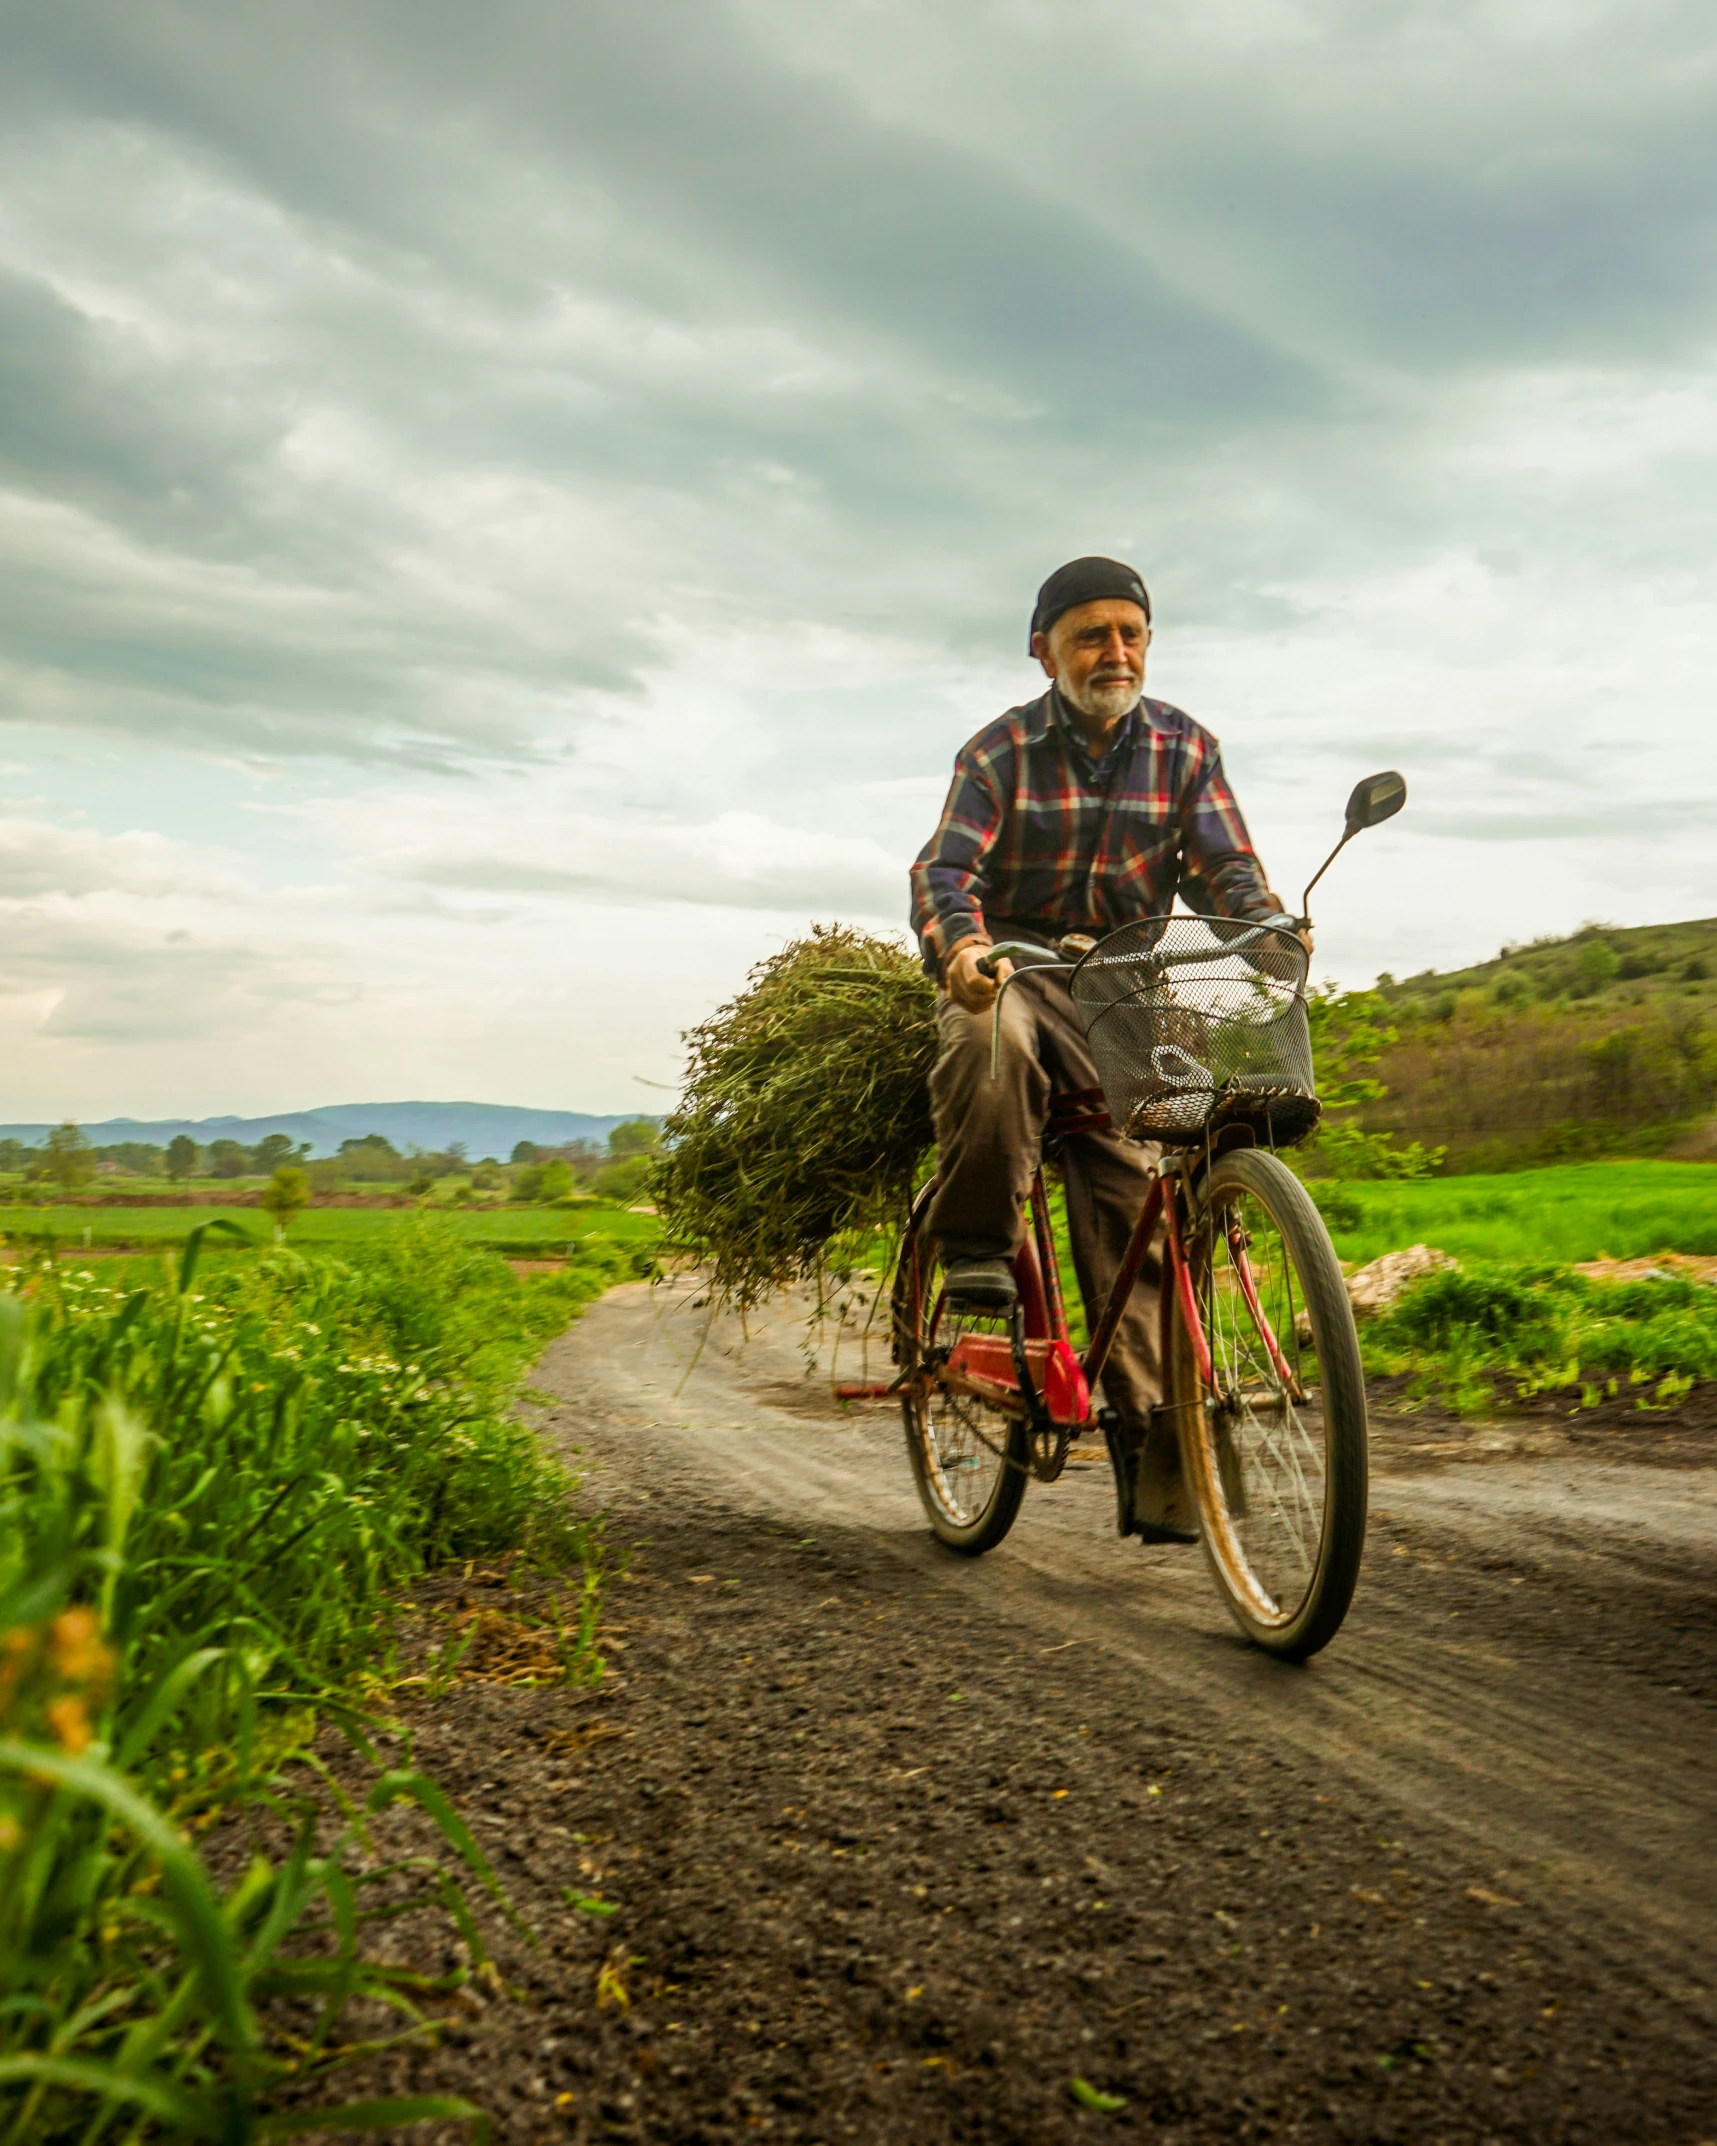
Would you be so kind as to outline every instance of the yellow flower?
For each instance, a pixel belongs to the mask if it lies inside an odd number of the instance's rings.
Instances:
[[[44,1710],[48,1722],[62,1746],[74,1756],[81,1752],[92,1742],[93,1734],[81,1698],[71,1694],[65,1694],[49,1702]]]
[[[95,1612],[87,1607],[76,1607],[63,1612],[54,1619],[49,1630],[49,1659],[56,1674],[66,1682],[86,1685],[105,1683],[112,1666],[112,1657],[101,1641],[99,1622]]]

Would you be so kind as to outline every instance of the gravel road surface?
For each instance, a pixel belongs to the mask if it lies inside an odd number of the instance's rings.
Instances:
[[[388,2084],[470,2090],[507,2139],[1041,2141],[1095,2137],[1717,2142],[1717,1434],[1697,1407],[1663,1419],[1618,1405],[1570,1425],[1547,1408],[1510,1427],[1377,1411],[1370,1546],[1358,1600],[1336,1644],[1301,1670],[1272,1663],[1238,1640],[1197,1552],[1116,1539],[1107,1462],[1076,1460],[1059,1485],[1033,1488],[1010,1540],[982,1561],[951,1559],[926,1533],[889,1403],[836,1407],[792,1305],[739,1330],[642,1284],[614,1291],[551,1349],[537,1375],[544,1428],[574,1452],[630,1570],[610,1587],[613,1678],[595,1699],[468,1681],[417,1714],[417,1754],[459,1796],[545,1942],[502,1955],[511,1990],[433,2055],[399,2059]]]

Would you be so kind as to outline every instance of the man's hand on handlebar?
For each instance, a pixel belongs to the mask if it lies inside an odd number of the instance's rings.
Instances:
[[[943,981],[949,993],[960,1006],[973,1013],[987,1012],[993,1004],[1001,981],[1012,973],[1013,963],[1004,956],[995,962],[995,976],[986,975],[977,964],[991,953],[990,943],[969,938],[960,943],[944,964]]]
[[[1309,957],[1314,952],[1314,940],[1309,920],[1293,916],[1272,892],[1272,898],[1278,901],[1277,913],[1259,921],[1266,921],[1275,928],[1290,932],[1299,939]]]

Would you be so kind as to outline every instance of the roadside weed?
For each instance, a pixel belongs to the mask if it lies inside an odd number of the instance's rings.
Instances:
[[[1597,1281],[1564,1268],[1538,1265],[1435,1273],[1409,1290],[1383,1316],[1364,1322],[1359,1330],[1366,1369],[1372,1375],[1410,1374],[1418,1391],[1435,1391],[1458,1413],[1480,1413],[1496,1405],[1498,1386],[1512,1384],[1521,1399],[1546,1389],[1580,1386],[1585,1407],[1626,1386],[1635,1390],[1640,1409],[1669,1407],[1698,1379],[1717,1377],[1717,1286],[1672,1276],[1620,1283]]]
[[[452,1918],[475,1965],[485,1954],[461,1887],[437,1861],[384,1850],[373,1824],[395,1804],[416,1806],[473,1885],[499,1896],[493,1874],[458,1816],[394,1738],[385,1759],[355,1698],[376,1686],[402,1590],[435,1561],[525,1549],[558,1566],[583,1557],[564,1472],[507,1412],[519,1379],[547,1336],[621,1271],[627,1255],[602,1246],[580,1271],[521,1279],[432,1223],[408,1222],[372,1252],[336,1263],[282,1249],[199,1281],[200,1232],[170,1274],[124,1289],[44,1264],[17,1272],[0,1302],[0,2146],[74,2139],[244,2139],[311,2129],[372,2130],[440,2115],[486,2129],[470,2106],[444,2097],[311,2109],[322,2076],[389,2040],[344,2041],[338,2024],[353,1999],[374,1999],[398,2021],[391,2038],[425,2032],[425,2005],[472,1971],[426,1978],[369,1956],[366,1937],[377,1920],[432,1905]],[[270,1844],[222,1890],[192,1843],[231,1806],[256,1806]],[[319,1714],[339,1722],[375,1775],[356,1803],[308,1753]],[[555,1619],[567,1673],[587,1668],[595,1609]],[[450,1640],[434,1670],[442,1685],[458,1670],[459,1641]],[[269,2108],[288,2085],[294,2108]]]

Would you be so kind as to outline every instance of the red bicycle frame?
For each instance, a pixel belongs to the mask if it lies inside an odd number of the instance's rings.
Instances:
[[[1093,1395],[1160,1223],[1165,1238],[1160,1301],[1164,1363],[1168,1361],[1172,1321],[1179,1316],[1205,1387],[1214,1385],[1214,1366],[1185,1242],[1186,1213],[1180,1174],[1172,1167],[1153,1178],[1103,1310],[1082,1357],[1073,1352],[1041,1166],[1034,1173],[1028,1196],[1031,1232],[1012,1262],[1025,1338],[1018,1354],[1010,1336],[962,1333],[937,1373],[940,1382],[1015,1413],[1032,1407],[1019,1382],[1020,1358],[1037,1402],[1055,1428],[1082,1431],[1093,1423]],[[1246,1233],[1237,1218],[1230,1217],[1226,1234],[1234,1276],[1279,1376],[1291,1391],[1299,1386],[1263,1311],[1249,1264]],[[1101,1129],[1109,1124],[1098,1097],[1085,1093],[1056,1099],[1048,1129],[1051,1134]]]
[[[1042,1169],[1035,1171],[1028,1197],[1031,1232],[1012,1262],[1025,1337],[1023,1348],[1030,1384],[1053,1426],[1083,1430],[1093,1421],[1092,1395],[1111,1350],[1119,1324],[1163,1215],[1169,1214],[1168,1255],[1164,1268],[1163,1313],[1170,1316],[1170,1289],[1177,1286],[1204,1377],[1209,1378],[1209,1355],[1180,1244],[1176,1199],[1168,1196],[1169,1179],[1154,1178],[1095,1331],[1082,1356],[1075,1354],[1068,1325]],[[941,1383],[1012,1411],[1026,1407],[1011,1339],[1006,1335],[965,1333],[958,1338],[938,1376]]]

